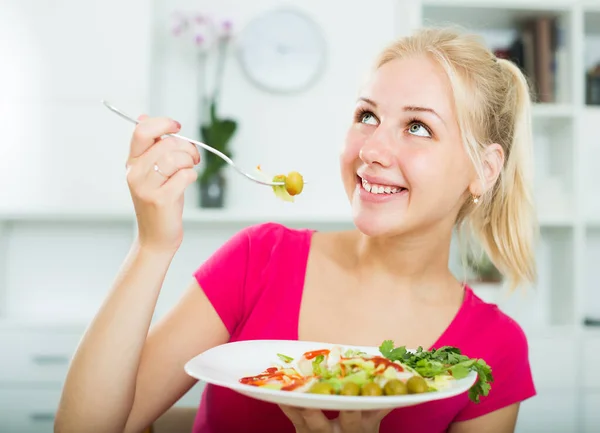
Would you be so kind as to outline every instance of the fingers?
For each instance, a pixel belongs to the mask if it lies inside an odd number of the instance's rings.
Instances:
[[[192,168],[188,168],[186,169],[181,169],[170,178],[162,187],[160,191],[162,195],[163,194],[168,197],[177,197],[190,185],[197,180],[197,172]]]
[[[149,185],[159,187],[165,183],[180,170],[193,168],[195,164],[192,156],[185,152],[179,151],[166,153],[157,158],[156,162],[147,168],[147,175],[146,177]]]
[[[378,411],[340,411],[338,418],[331,422],[321,410],[290,407],[281,405],[280,407],[284,413],[291,421],[296,429],[296,433],[355,433],[374,432],[379,431],[379,426],[383,418],[390,413],[393,409]]]
[[[196,146],[191,143],[181,139],[172,137],[165,137],[159,141],[138,158],[146,167],[153,166],[161,158],[171,153],[178,152],[185,152],[191,157],[194,164],[198,164],[200,161],[200,155]]]
[[[200,161],[200,156],[196,147],[189,142],[171,137],[166,137],[153,146],[137,159],[134,159],[128,168],[128,181],[131,186],[158,188],[167,182],[169,178],[175,174],[180,170],[194,167]]]
[[[321,410],[315,409],[302,409],[301,411],[302,417],[307,428],[309,432],[314,433],[332,433],[332,428],[330,420],[325,416]]]
[[[384,410],[363,411],[362,414],[363,419],[368,420],[366,421],[371,421],[373,420],[379,422],[389,414],[394,409],[386,409]]]
[[[285,415],[291,420],[298,433],[332,433],[333,431],[331,421],[325,416],[321,410],[315,409],[294,408],[287,406],[280,406]]]
[[[338,418],[339,425],[342,432],[347,433],[363,433],[363,414],[359,411],[341,411]]]
[[[290,406],[280,405],[280,407],[283,412],[293,424],[297,431],[302,431],[303,428],[306,428],[306,425],[300,409],[295,408]]]
[[[181,125],[177,122],[169,118],[163,117],[155,117],[151,118],[146,116],[140,116],[138,125],[135,127],[130,144],[130,151],[129,158],[130,160],[138,157],[151,147],[163,136],[170,133],[176,133],[181,129]]]

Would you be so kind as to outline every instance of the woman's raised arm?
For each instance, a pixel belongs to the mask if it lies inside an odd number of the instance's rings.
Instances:
[[[139,432],[149,425],[194,385],[195,380],[184,373],[183,366],[190,358],[202,351],[228,340],[228,331],[197,283],[193,282],[178,305],[149,333],[152,318],[166,273],[183,238],[182,219],[184,189],[197,178],[193,166],[199,162],[198,150],[189,143],[171,138],[160,139],[167,133],[177,132],[181,126],[169,118],[142,118],[133,135],[127,166],[127,178],[137,217],[139,233],[107,297],[83,337],[72,361],[65,383],[55,422],[56,433],[79,432]]]

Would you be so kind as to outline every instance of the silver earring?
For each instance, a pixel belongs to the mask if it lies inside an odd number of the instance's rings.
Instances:
[[[474,204],[478,204],[479,202],[479,197],[474,195],[472,196],[473,198],[473,202]]]

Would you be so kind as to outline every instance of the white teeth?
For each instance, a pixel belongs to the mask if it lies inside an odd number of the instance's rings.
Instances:
[[[392,194],[400,192],[404,189],[400,187],[386,186],[382,185],[372,184],[363,179],[362,180],[362,185],[365,190],[373,194]]]

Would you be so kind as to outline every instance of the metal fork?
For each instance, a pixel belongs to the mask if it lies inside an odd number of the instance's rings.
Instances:
[[[263,185],[272,186],[280,186],[286,184],[283,182],[276,182],[261,180],[244,171],[235,164],[228,156],[206,144],[177,134],[165,134],[167,135],[187,141],[216,155],[221,158],[241,174],[250,180]],[[135,124],[139,124],[139,121],[126,114],[103,99],[103,104],[109,109],[121,117]]]

